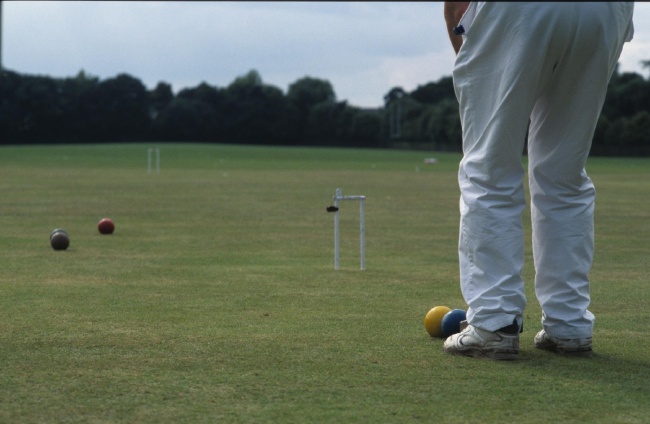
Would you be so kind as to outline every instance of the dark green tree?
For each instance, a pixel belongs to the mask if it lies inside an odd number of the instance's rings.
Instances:
[[[354,146],[367,148],[374,147],[380,147],[382,143],[382,139],[381,135],[382,129],[382,114],[380,111],[366,110],[359,110],[353,117],[350,128],[350,137],[351,141],[350,145]]]
[[[650,82],[644,79],[641,75],[634,73],[626,73],[620,74],[617,66],[608,86],[607,95],[602,112],[611,122],[621,117],[630,117],[642,110],[647,110],[650,106]]]
[[[321,103],[336,103],[336,96],[332,86],[328,81],[310,77],[304,77],[289,85],[288,91],[286,96],[287,100],[287,111],[289,130],[291,134],[292,144],[300,144],[309,143],[304,139],[307,135],[307,128],[312,108]]]
[[[312,106],[305,131],[304,143],[310,145],[319,145],[326,146],[345,145],[349,124],[346,126],[345,117],[345,112],[348,107],[347,102],[322,102]]]
[[[282,90],[276,87],[264,84],[257,70],[251,70],[246,74],[235,79],[225,90],[226,100],[224,107],[221,111],[221,115],[226,126],[224,131],[225,135],[230,142],[253,144],[287,144],[287,102]]]
[[[156,140],[181,142],[184,141],[216,141],[212,139],[214,132],[213,120],[216,113],[214,108],[205,102],[196,99],[181,97],[175,97],[158,115],[152,124],[152,134]]]
[[[88,102],[92,102],[93,96],[100,82],[99,78],[86,74],[82,69],[75,77],[64,79],[62,83],[63,88],[61,94],[60,103],[63,115],[62,119],[66,128],[66,133],[62,141],[79,143],[78,142],[90,143],[94,141],[96,131],[91,124],[94,120],[90,115],[90,109],[86,107]]]
[[[462,149],[462,130],[459,117],[458,104],[456,100],[447,98],[432,106],[428,106],[426,110],[420,117],[421,132],[425,137],[428,143],[434,150],[458,151]]]
[[[64,131],[62,127],[62,111],[59,104],[61,87],[57,81],[49,77],[33,76],[26,76],[15,79],[16,86],[7,95],[11,96],[11,102],[6,106],[10,113],[16,120],[12,125],[17,141],[35,143],[48,143],[59,139]]]
[[[148,93],[144,85],[137,79],[126,74],[121,75],[101,81],[93,90],[87,91],[82,99],[83,107],[88,113],[88,120],[93,132],[93,138],[97,141],[136,141],[141,140],[148,134],[150,122]]]
[[[167,83],[163,82],[159,82],[153,90],[149,91],[149,111],[151,119],[155,119],[161,111],[165,109],[171,102],[174,98],[174,96],[171,85]]]
[[[626,120],[621,137],[622,154],[633,156],[642,156],[650,154],[650,113],[647,111],[641,111],[632,117]]]
[[[409,94],[413,99],[421,103],[434,105],[445,100],[456,100],[452,76],[440,78],[437,82],[432,82],[419,86]]]

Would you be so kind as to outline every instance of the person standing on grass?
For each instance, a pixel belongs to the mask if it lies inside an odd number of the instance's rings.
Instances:
[[[605,99],[607,87],[625,43],[633,38],[633,2],[530,2],[512,3],[490,2],[445,2],[444,15],[452,45],[457,54],[453,72],[453,80],[462,123],[463,157],[459,165],[460,209],[459,253],[461,291],[468,306],[466,329],[445,339],[443,350],[447,353],[506,360],[518,358],[520,332],[526,300],[522,275],[524,252],[522,213],[525,208],[522,157],[525,140],[528,135],[528,180],[530,192],[536,296],[542,308],[542,329],[534,338],[535,347],[564,354],[591,355],[594,316],[588,309],[590,298],[588,274],[592,264],[594,248],[594,213],[595,189],[585,169],[593,135]]]

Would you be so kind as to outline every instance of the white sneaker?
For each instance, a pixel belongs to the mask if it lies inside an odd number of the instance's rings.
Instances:
[[[535,347],[539,349],[545,350],[572,356],[584,356],[588,357],[592,355],[592,338],[564,339],[560,339],[549,336],[543,329],[534,338]]]
[[[498,360],[513,360],[518,358],[519,348],[519,334],[508,334],[501,332],[491,332],[468,325],[462,332],[452,335],[445,340],[443,347],[444,352],[452,354],[456,354],[481,358],[481,357]]]

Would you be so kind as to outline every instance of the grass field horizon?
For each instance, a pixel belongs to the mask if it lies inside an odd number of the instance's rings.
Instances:
[[[519,361],[504,363],[443,355],[441,339],[430,339],[423,327],[424,314],[435,305],[466,309],[458,284],[458,154],[416,151],[273,147],[177,143],[139,144],[8,146],[0,148],[1,215],[0,330],[0,422],[416,422],[645,423],[650,415],[650,369],[647,259],[650,251],[650,158],[591,158],[587,170],[597,186],[596,255],[592,274],[592,310],[596,316],[594,358],[572,360],[533,349],[532,338],[541,327],[539,305],[534,297],[529,215],[524,216],[527,242],[525,276],[528,301]],[[338,187],[346,194],[366,195],[366,271],[359,271],[358,203],[341,203],[341,271],[333,267],[333,216],[325,211]],[[67,251],[53,251],[48,238],[54,228],[65,228],[72,241]],[[147,174],[147,148],[159,147],[162,172]],[[102,217],[112,217],[117,229],[111,236],[100,236],[96,224]],[[424,164],[429,156],[437,158],[436,164]]]

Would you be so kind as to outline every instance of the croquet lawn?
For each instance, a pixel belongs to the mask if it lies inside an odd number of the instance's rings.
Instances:
[[[459,193],[456,178],[460,154],[414,151],[268,147],[180,143],[162,144],[50,145],[0,148],[0,423],[411,423],[647,423],[650,418],[650,269],[650,159],[591,158],[587,168],[597,187],[596,255],[592,272],[592,310],[596,316],[593,359],[569,359],[533,348],[533,337],[540,328],[540,309],[534,294],[529,215],[525,212],[527,306],[519,360],[505,363],[444,355],[441,340],[429,338],[422,323],[426,312],[435,305],[466,309],[459,287],[457,250]],[[359,202],[340,203],[341,269],[334,271],[333,214],[326,212],[338,187],[346,195],[365,195],[366,270],[360,271]],[[70,248],[55,252],[48,243],[51,230],[63,227],[70,235]],[[146,171],[148,148],[160,148],[160,173]],[[99,235],[97,223],[107,216],[117,225],[113,235]]]

